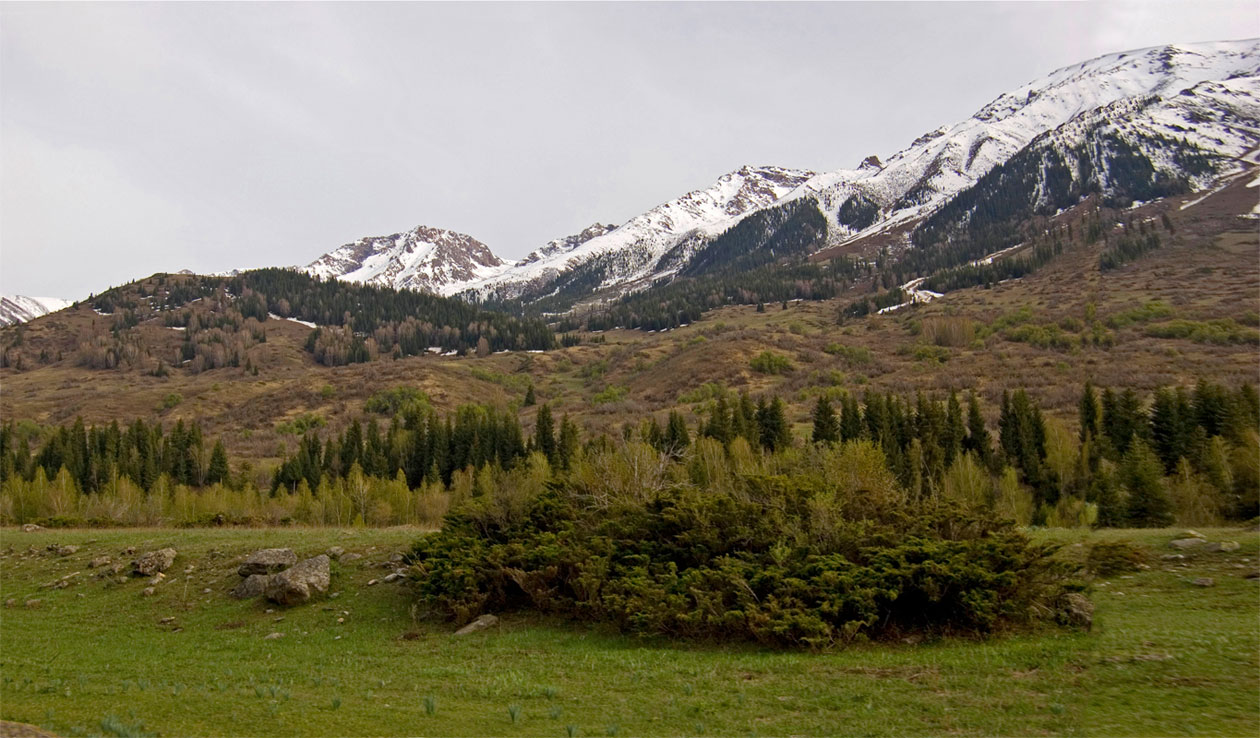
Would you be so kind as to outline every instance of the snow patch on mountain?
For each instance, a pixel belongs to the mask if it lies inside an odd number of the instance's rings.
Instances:
[[[6,326],[26,322],[46,314],[53,313],[71,306],[72,302],[65,299],[45,297],[34,297],[16,295],[12,296],[0,296],[0,326]]]

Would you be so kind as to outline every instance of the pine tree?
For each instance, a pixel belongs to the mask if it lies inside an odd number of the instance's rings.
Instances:
[[[523,402],[523,407],[528,407],[532,406],[536,403],[535,390],[534,385],[531,383],[528,387]]]
[[[671,411],[668,420],[664,433],[663,446],[666,453],[676,456],[681,455],[690,445],[690,436],[684,417],[677,411]]]
[[[228,458],[221,439],[216,441],[212,451],[206,474],[206,484],[210,485],[221,484],[228,480],[230,473]]]
[[[566,416],[562,417],[557,450],[561,469],[567,470],[580,449],[580,439],[577,425]]]
[[[1100,409],[1096,393],[1091,383],[1086,381],[1079,406],[1079,415],[1080,427],[1079,438],[1083,443],[1087,437],[1095,439],[1099,438]]]
[[[812,415],[813,424],[812,441],[816,443],[834,443],[840,440],[840,426],[833,408],[829,400],[824,396],[820,396],[817,402]]]
[[[841,439],[847,442],[859,439],[863,431],[861,412],[855,397],[847,392],[841,406]]]
[[[536,421],[534,440],[536,448],[547,457],[553,467],[557,465],[559,460],[557,453],[557,447],[553,417],[549,405],[545,404],[539,408]]]
[[[973,392],[969,394],[968,407],[967,434],[963,448],[976,454],[977,459],[986,466],[992,466],[992,441],[979,407],[977,396]]]
[[[1120,472],[1121,484],[1128,490],[1128,500],[1126,508],[1128,524],[1137,527],[1160,527],[1170,525],[1173,521],[1170,501],[1164,484],[1162,464],[1143,439],[1138,438],[1132,442],[1122,461]]]

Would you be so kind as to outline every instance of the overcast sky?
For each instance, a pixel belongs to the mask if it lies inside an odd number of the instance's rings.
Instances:
[[[929,129],[965,118],[994,97],[1045,73],[1105,53],[1160,44],[1260,36],[1260,6],[1253,2],[1140,3],[476,4],[215,4],[0,4],[0,291],[76,299],[157,271],[205,271],[303,263],[360,236],[389,234],[424,224],[470,233],[505,258],[519,258],[549,239],[573,233],[596,221],[618,223],[746,164],[773,164],[821,171],[855,166],[869,153],[886,157]]]

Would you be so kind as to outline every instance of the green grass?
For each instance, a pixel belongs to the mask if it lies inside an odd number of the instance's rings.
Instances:
[[[996,735],[1253,735],[1260,720],[1260,623],[1256,581],[1241,578],[1259,561],[1260,535],[1237,530],[1203,531],[1214,540],[1238,540],[1243,548],[1233,553],[1189,553],[1186,562],[1162,561],[1175,530],[1039,533],[1065,544],[1064,555],[1085,558],[1081,541],[1121,538],[1149,546],[1152,569],[1099,582],[1092,595],[1099,608],[1092,633],[1050,631],[973,640],[864,645],[833,653],[776,652],[752,646],[716,646],[619,636],[599,628],[508,614],[498,629],[457,639],[448,624],[413,620],[405,586],[367,583],[387,570],[367,565],[408,547],[415,530],[77,530],[25,533],[7,529],[0,532],[0,598],[19,601],[0,612],[0,718],[41,725],[62,735],[101,734],[103,720],[163,735],[511,735]],[[287,610],[260,602],[227,599],[240,556],[258,547],[291,546],[301,555],[313,555],[335,544],[366,557],[336,569],[332,584],[340,596]],[[88,560],[133,545],[140,551],[172,544],[181,554],[153,597],[141,596],[146,579],[117,582],[93,578]],[[53,542],[82,546],[64,559],[43,551]],[[82,571],[65,590],[39,588],[74,571]],[[1196,588],[1189,579],[1214,576],[1216,587]],[[43,600],[38,610],[22,606],[30,597]],[[286,633],[280,640],[263,640],[272,631]]]

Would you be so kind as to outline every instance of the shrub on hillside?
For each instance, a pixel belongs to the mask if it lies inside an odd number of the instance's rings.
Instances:
[[[411,556],[422,603],[431,611],[463,622],[487,611],[530,610],[610,623],[627,632],[694,638],[751,640],[773,645],[817,648],[908,631],[984,633],[1051,611],[1067,586],[1062,565],[1051,561],[1052,546],[1033,544],[1008,523],[945,501],[909,501],[888,472],[878,448],[868,443],[849,443],[776,462],[780,468],[743,470],[740,461],[709,461],[687,471],[710,482],[702,486],[658,466],[639,483],[615,487],[607,475],[588,475],[580,468],[563,481],[491,490],[449,514],[441,531],[417,542]],[[632,445],[605,453],[615,458],[589,460],[596,468],[644,470],[651,457]]]

